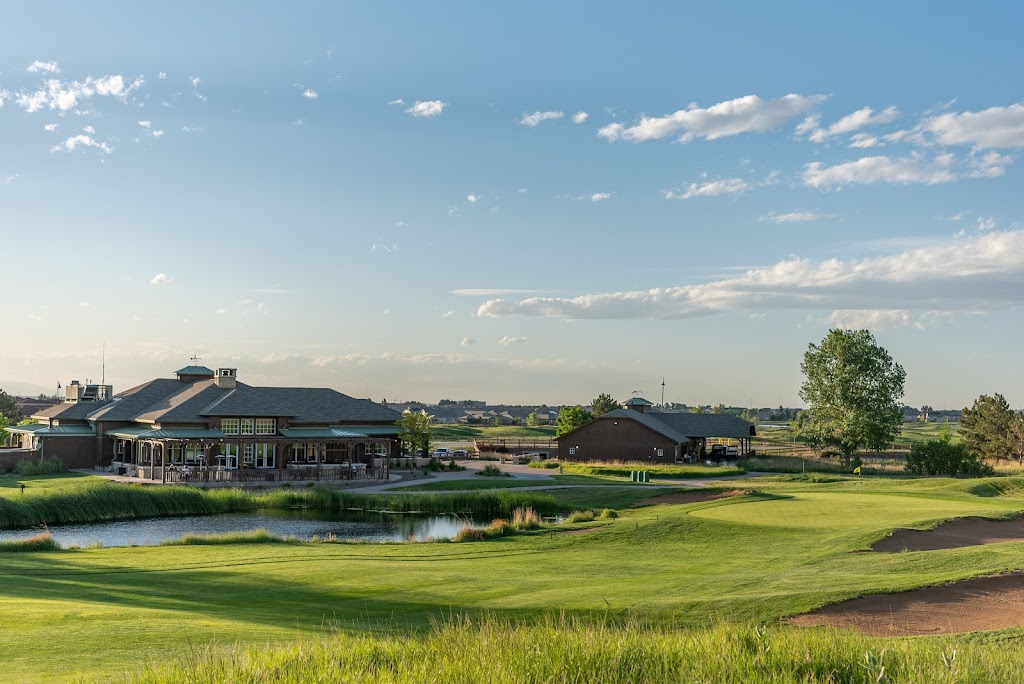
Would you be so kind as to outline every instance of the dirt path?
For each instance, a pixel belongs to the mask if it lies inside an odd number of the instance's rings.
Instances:
[[[1003,629],[1024,625],[1024,574],[1017,574],[975,579],[948,585],[935,586],[896,594],[870,595],[824,607],[812,613],[789,619],[790,624],[802,626],[827,626],[857,630],[871,636],[916,636]]]
[[[877,542],[871,546],[873,551],[889,553],[907,551],[923,551],[958,548],[977,545],[1014,541],[1024,541],[1024,518],[1005,521],[976,518],[960,518],[942,524],[931,530],[918,530],[904,529],[896,530],[892,535]]]

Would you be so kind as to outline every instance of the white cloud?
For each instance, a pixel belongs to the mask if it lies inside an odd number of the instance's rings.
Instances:
[[[153,130],[151,134],[152,137],[157,138],[161,137],[164,133],[164,131],[162,130]]]
[[[546,120],[556,120],[564,117],[564,113],[560,111],[537,111],[532,114],[526,115],[523,116],[519,123],[530,127],[534,127]]]
[[[161,80],[166,80],[167,76],[166,72],[159,72],[158,75],[158,79]]]
[[[971,145],[977,148],[1008,147],[1024,147],[1024,105],[1016,103],[1005,107],[994,107],[978,112],[947,113],[925,119],[919,126],[919,130],[929,134],[941,145]]]
[[[864,157],[855,161],[845,162],[827,168],[820,162],[813,162],[806,165],[802,174],[803,180],[806,185],[817,188],[839,188],[853,184],[870,184],[879,182],[904,184],[919,183],[928,185],[951,182],[957,178],[951,169],[954,159],[950,153],[927,159],[916,155],[902,158],[883,156]]]
[[[59,126],[59,124],[53,123],[49,124],[45,124],[43,129],[49,132],[53,132],[57,130]]]
[[[400,98],[389,101],[387,104],[390,105],[397,105],[404,106],[405,104],[404,100]]]
[[[149,282],[148,284],[156,286],[167,284],[173,281],[173,278],[169,277],[164,273],[157,273]]]
[[[594,202],[598,202],[610,199],[612,197],[611,193],[602,192],[600,193],[594,193],[589,197],[590,201]]]
[[[190,81],[193,88],[198,87],[201,81],[200,77],[189,76],[189,81]]]
[[[805,96],[790,94],[776,100],[763,100],[754,94],[719,103],[705,109],[692,104],[686,109],[661,117],[642,117],[637,124],[627,127],[620,123],[614,123],[600,129],[598,134],[610,141],[621,140],[637,142],[668,137],[678,134],[680,142],[687,142],[696,138],[714,139],[750,132],[764,132],[775,128],[826,99],[823,95]]]
[[[441,316],[442,319],[449,319],[455,316],[456,312],[453,310],[449,310],[444,313]]]
[[[88,135],[80,134],[72,137],[69,137],[62,143],[52,146],[49,151],[53,152],[66,151],[71,152],[77,149],[89,147],[98,149],[108,154],[112,152],[112,148],[105,142],[101,143]]]
[[[873,310],[925,312],[935,316],[990,312],[1024,304],[1024,230],[976,232],[968,236],[926,242],[924,246],[870,258],[810,260],[794,256],[769,266],[750,269],[740,276],[698,284],[633,291],[587,294],[571,298],[534,297],[518,301],[492,299],[478,307],[477,317],[539,316],[578,319],[635,319],[688,318],[732,311],[764,311],[776,309],[824,311]]]
[[[810,141],[818,143],[824,142],[830,138],[851,133],[867,126],[878,125],[892,122],[901,115],[895,107],[889,107],[877,114],[869,107],[864,107],[840,119],[826,129],[818,126],[819,116],[808,117],[796,129],[798,136],[806,135]]]
[[[589,116],[587,112],[583,111],[578,111],[573,115],[572,119],[573,123],[577,124],[581,124],[587,121]]]
[[[137,122],[139,126],[147,129],[151,128],[151,121],[147,120],[141,120]]]
[[[779,224],[793,222],[807,222],[823,220],[830,220],[839,217],[835,214],[825,214],[807,211],[794,211],[782,214],[777,214],[773,212],[758,219],[763,222],[769,222]]]
[[[978,217],[976,224],[976,229],[980,232],[990,231],[995,228],[996,224],[993,217]]]
[[[726,194],[737,194],[745,192],[753,186],[739,178],[729,178],[697,183],[691,183],[684,191],[680,192],[669,190],[665,195],[666,199],[690,199],[696,197],[708,197]]]
[[[465,337],[461,340],[460,345],[466,347],[471,346],[476,344],[476,339],[469,337]]]
[[[404,111],[415,117],[424,117],[428,118],[438,116],[443,113],[444,108],[449,104],[438,100],[432,101],[416,101],[414,105]]]
[[[884,146],[884,143],[877,138],[868,134],[863,133],[859,133],[851,136],[851,141],[848,147],[853,148],[868,148],[880,146]]]
[[[95,134],[95,129],[91,125],[87,125],[89,126],[84,127],[83,131],[90,134]]]
[[[58,64],[54,61],[45,62],[40,60],[35,60],[28,66],[26,70],[33,73],[61,73]]]
[[[317,99],[319,96],[317,92],[311,88],[307,88],[302,94],[302,96],[308,99]]]
[[[518,344],[522,344],[527,342],[527,338],[523,337],[517,337],[505,336],[498,340],[498,344],[504,346],[508,346]]]
[[[131,84],[126,86],[124,77],[120,75],[109,75],[95,79],[90,77],[83,81],[66,82],[59,79],[47,79],[40,88],[31,92],[19,91],[14,101],[26,111],[31,113],[45,109],[64,111],[74,110],[83,102],[95,96],[113,97],[124,101],[131,92],[144,86],[144,79],[136,78]]]
[[[988,178],[997,177],[1005,174],[1005,167],[1013,161],[1011,157],[994,151],[983,153],[973,153],[967,163],[971,168],[967,175],[970,177],[981,178]]]
[[[823,319],[823,324],[830,328],[883,330],[888,328],[909,327],[925,330],[952,322],[953,317],[947,313],[934,311],[927,311],[916,313],[905,310],[873,309],[867,310],[856,309],[852,310],[836,310]]]
[[[475,203],[480,199],[478,195],[473,194],[469,194],[466,198],[468,202],[473,203]]]
[[[369,251],[374,252],[393,253],[398,251],[398,245],[394,243],[381,243],[373,242]]]

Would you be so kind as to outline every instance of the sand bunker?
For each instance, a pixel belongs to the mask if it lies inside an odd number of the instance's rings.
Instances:
[[[697,491],[676,493],[657,496],[637,503],[636,506],[640,506],[664,504],[690,504],[716,500],[731,497],[743,495],[746,492],[739,490],[734,490],[730,491],[721,491],[705,492]]]
[[[827,626],[856,630],[871,636],[914,636],[1003,629],[1024,625],[1024,574],[1012,574],[963,581],[953,584],[929,587],[901,593],[865,596],[824,607],[812,613],[789,619],[790,624],[804,626]]]
[[[978,518],[960,518],[943,524],[931,530],[926,531],[905,529],[896,530],[892,535],[877,542],[871,547],[873,551],[892,553],[906,551],[922,551],[957,548],[986,544],[1015,541],[1024,541],[1024,519],[1003,521]]]

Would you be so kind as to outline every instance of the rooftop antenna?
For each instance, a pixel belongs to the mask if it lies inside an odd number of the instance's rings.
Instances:
[[[198,363],[201,359],[197,354],[195,354],[189,359],[191,360],[193,365],[197,365]]]
[[[663,376],[663,380],[661,384],[662,389],[661,398],[661,406],[664,407],[665,405],[665,380]]]
[[[101,367],[101,385],[105,385],[105,341],[102,348]]]

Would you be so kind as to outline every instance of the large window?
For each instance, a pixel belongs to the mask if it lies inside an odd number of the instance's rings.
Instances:
[[[181,443],[173,443],[165,445],[166,453],[166,459],[169,464],[182,464],[184,455],[183,446]]]
[[[239,448],[237,444],[220,444],[219,451],[217,458],[217,466],[224,467],[230,469],[238,468],[238,452]]]
[[[266,443],[258,443],[256,444],[245,444],[243,447],[243,464],[245,467],[266,468],[272,468],[276,466],[275,457],[275,445]]]
[[[239,418],[221,418],[220,429],[226,435],[239,435]]]
[[[241,419],[241,435],[250,435],[254,434],[254,420],[250,418]]]
[[[255,433],[259,435],[272,435],[276,434],[276,419],[270,418],[259,418],[255,420]]]
[[[317,460],[317,451],[315,443],[294,443],[292,446],[292,460],[295,462],[302,462],[315,463]]]

